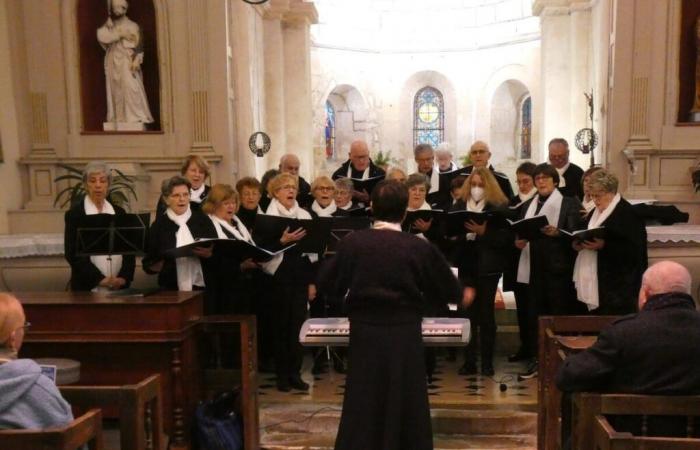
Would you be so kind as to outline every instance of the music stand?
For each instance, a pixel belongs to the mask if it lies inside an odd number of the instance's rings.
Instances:
[[[150,217],[150,213],[142,214],[122,214],[118,215],[104,214],[87,215],[81,218],[76,230],[76,255],[81,256],[88,256],[107,255],[111,263],[111,255],[145,255],[146,238]]]

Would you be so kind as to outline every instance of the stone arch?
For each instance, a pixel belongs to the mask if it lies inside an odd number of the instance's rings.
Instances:
[[[353,140],[360,139],[369,141],[370,133],[369,109],[366,99],[355,86],[347,84],[339,84],[334,87],[325,98],[334,107],[336,120],[335,127],[335,152],[336,160],[344,161],[348,155],[350,144]]]
[[[399,156],[409,162],[408,166],[410,171],[413,171],[413,139],[414,99],[417,92],[426,86],[430,86],[440,91],[444,101],[444,141],[455,143],[457,134],[457,108],[456,93],[453,82],[442,73],[431,70],[425,70],[414,74],[407,78],[401,89],[399,99],[399,146],[398,150]]]
[[[521,108],[523,101],[531,95],[527,87],[520,81],[511,79],[503,82],[495,90],[491,99],[489,137],[488,141],[492,152],[492,159],[495,165],[510,159],[517,160],[520,156]]]

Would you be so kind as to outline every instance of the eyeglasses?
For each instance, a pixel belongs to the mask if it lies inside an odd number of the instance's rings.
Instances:
[[[332,191],[336,188],[329,186],[320,186],[316,188],[316,190],[323,191]]]

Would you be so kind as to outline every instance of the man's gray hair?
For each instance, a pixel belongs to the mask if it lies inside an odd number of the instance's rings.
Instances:
[[[414,157],[416,157],[420,154],[429,152],[433,153],[434,151],[433,147],[429,144],[418,144],[414,149]]]
[[[441,142],[435,149],[435,154],[438,155],[442,154],[446,155],[453,156],[452,147],[450,143],[446,142]]]
[[[595,191],[601,191],[611,193],[617,193],[619,184],[618,178],[612,173],[605,169],[600,170],[590,175],[588,183],[591,189]]]
[[[92,174],[103,173],[107,176],[109,185],[113,184],[112,183],[112,170],[110,166],[106,163],[102,161],[89,161],[83,170],[82,177],[83,183],[86,183],[88,178]]]

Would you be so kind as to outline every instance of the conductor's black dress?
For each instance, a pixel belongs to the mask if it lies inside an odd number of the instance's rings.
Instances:
[[[433,448],[421,327],[423,311],[459,298],[461,290],[444,257],[436,247],[413,235],[386,229],[373,229],[354,232],[342,240],[335,256],[323,265],[319,274],[319,283],[322,289],[342,297],[347,293],[350,327],[349,365],[341,420],[335,446],[335,450],[424,450]]]

